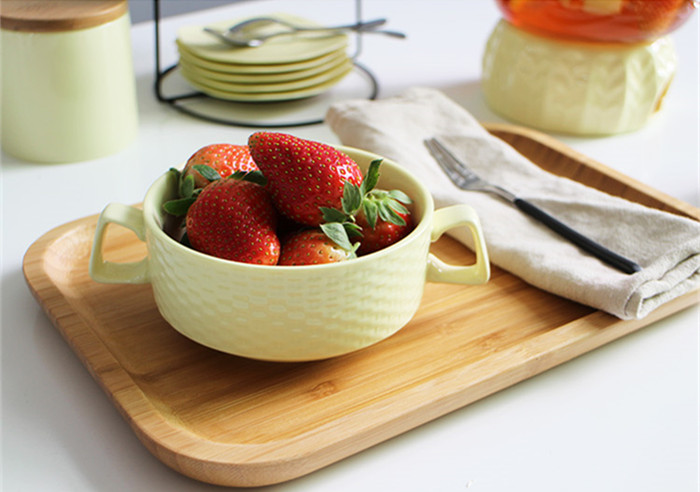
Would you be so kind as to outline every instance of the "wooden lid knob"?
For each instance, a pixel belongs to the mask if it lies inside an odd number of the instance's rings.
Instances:
[[[54,32],[84,29],[101,25],[116,19],[128,12],[127,0],[1,0],[0,5],[0,28],[7,30],[33,32]]]

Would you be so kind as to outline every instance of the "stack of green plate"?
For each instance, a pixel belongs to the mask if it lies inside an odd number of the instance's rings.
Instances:
[[[180,57],[179,66],[183,78],[196,89],[212,97],[230,101],[248,102],[281,101],[299,99],[321,94],[340,82],[353,68],[352,59],[347,55],[349,41],[346,34],[322,34],[298,33],[279,36],[270,39],[258,47],[236,47],[226,44],[204,30],[204,26],[186,26],[178,31],[177,44]],[[246,19],[236,19],[213,23],[206,26],[222,31]],[[309,20],[283,14],[274,15],[299,25],[314,25]]]

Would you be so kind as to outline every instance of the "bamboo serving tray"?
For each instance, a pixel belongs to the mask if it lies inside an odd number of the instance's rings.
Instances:
[[[255,486],[281,482],[307,474],[466,405],[659,320],[698,301],[694,292],[662,306],[643,320],[622,321],[610,315],[539,290],[495,267],[488,285],[472,287],[427,283],[422,304],[414,319],[394,336],[361,351],[329,360],[300,363],[275,363],[250,360],[214,351],[190,341],[171,328],[159,315],[149,285],[109,285],[92,282],[88,274],[88,263],[97,215],[61,225],[36,241],[25,254],[24,273],[31,290],[58,329],[146,447],[164,463],[183,474],[205,482],[231,486]],[[575,152],[543,134],[511,125],[486,125],[489,130],[548,171],[649,206],[700,220],[700,211],[637,182]],[[114,226],[108,230],[104,254],[109,261],[134,261],[145,256],[145,246],[128,230]],[[474,254],[446,236],[432,247],[448,262],[471,262]]]

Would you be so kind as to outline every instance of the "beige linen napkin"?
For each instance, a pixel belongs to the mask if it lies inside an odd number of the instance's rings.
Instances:
[[[438,207],[459,203],[467,203],[474,207],[480,217],[490,258],[493,263],[541,289],[607,312],[623,319],[642,318],[659,306],[698,287],[700,283],[700,223],[624,200],[546,172],[531,162],[502,141],[492,136],[464,109],[435,89],[413,88],[396,97],[373,101],[355,100],[337,103],[328,110],[326,121],[344,144],[379,154],[408,168],[428,186]],[[424,138],[437,136],[478,174],[543,208],[562,221],[612,250],[642,265],[642,271],[630,275],[620,272],[581,250],[499,198],[485,193],[460,190],[444,175],[423,144]],[[453,230],[451,235],[472,248],[470,234],[463,230]]]

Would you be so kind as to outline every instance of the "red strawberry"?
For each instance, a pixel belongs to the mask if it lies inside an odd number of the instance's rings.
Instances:
[[[305,225],[318,226],[324,221],[320,207],[340,208],[345,181],[358,185],[362,182],[362,175],[358,166],[350,157],[330,146],[322,143],[303,139],[282,133],[256,132],[249,137],[248,143],[253,159],[268,181],[268,189],[275,205],[280,212],[295,221]]]
[[[194,249],[210,255],[229,260],[250,263],[273,265],[277,263],[280,251],[280,242],[275,232],[276,220],[276,213],[265,188],[255,183],[232,178],[216,180],[203,190],[189,208],[186,217],[186,227],[189,243]]]
[[[197,165],[205,165],[214,169],[223,178],[227,177],[237,171],[253,171],[258,169],[253,160],[247,145],[219,144],[213,144],[204,147],[195,152],[188,160],[183,171],[184,176],[192,175],[195,180],[195,188],[202,188],[209,184],[210,180],[201,175],[198,170],[193,167]]]
[[[347,260],[352,255],[340,247],[328,237],[320,229],[308,229],[296,233],[292,235],[284,242],[278,265],[306,265],[330,263]]]
[[[378,218],[373,228],[368,222],[364,213],[360,212],[356,218],[356,222],[362,229],[362,236],[358,250],[358,255],[365,255],[384,248],[398,241],[409,234],[413,228],[410,214],[397,212],[397,215],[405,222],[402,224],[383,220],[382,218]]]
[[[399,190],[389,191],[375,188],[379,181],[381,160],[371,162],[361,185],[347,184],[342,201],[342,210],[326,208],[322,209],[325,222],[320,227],[326,234],[345,250],[362,255],[382,249],[398,241],[410,233],[413,227],[409,209],[405,206],[412,202],[409,196]],[[360,243],[352,243],[358,239]]]

